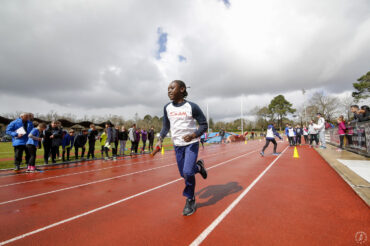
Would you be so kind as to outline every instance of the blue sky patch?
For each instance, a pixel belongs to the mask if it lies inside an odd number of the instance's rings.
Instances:
[[[168,33],[164,32],[163,32],[162,28],[159,27],[157,30],[158,38],[157,45],[158,43],[159,47],[156,53],[156,57],[159,61],[161,58],[161,53],[166,52],[167,39]]]
[[[187,58],[181,55],[179,55],[178,58],[179,58],[179,62],[186,62],[187,60]]]

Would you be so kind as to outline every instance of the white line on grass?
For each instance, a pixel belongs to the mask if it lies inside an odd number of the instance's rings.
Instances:
[[[210,225],[189,245],[192,246],[196,246],[203,242],[203,241],[215,228],[232,210],[246,195],[256,184],[266,173],[282,155],[288,148],[287,146],[280,155],[262,172],[245,190],[227,207]]]
[[[35,230],[18,236],[2,242],[0,242],[0,246],[3,245],[13,242],[18,240],[32,235],[49,229],[60,225],[77,219],[85,216],[91,214],[118,204],[131,199],[142,195],[161,188],[182,180],[183,180],[183,178],[179,178],[166,183],[147,190],[128,197],[122,199],[108,204],[89,211],[57,222],[41,228]],[[220,163],[206,169],[211,169],[230,162],[232,161],[248,155],[257,151],[255,150],[239,156]]]

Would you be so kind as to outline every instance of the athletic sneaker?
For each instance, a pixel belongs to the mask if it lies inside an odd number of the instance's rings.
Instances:
[[[114,155],[113,160],[113,161],[117,161],[117,159]]]
[[[14,169],[14,171],[19,171],[20,170],[20,166],[18,164]]]
[[[192,199],[188,199],[190,198],[186,199],[186,203],[184,208],[183,211],[183,215],[185,216],[189,216],[193,214],[196,210],[196,203],[194,198]]]
[[[207,172],[204,166],[204,162],[201,158],[200,160],[198,160],[196,164],[197,164],[199,168],[199,172],[203,178],[204,179],[208,178],[207,177]]]
[[[106,161],[110,159],[107,157],[105,157],[104,160],[106,160]]]
[[[264,155],[264,152],[261,151],[260,154],[263,158]]]
[[[277,156],[281,153],[274,153],[271,155]]]

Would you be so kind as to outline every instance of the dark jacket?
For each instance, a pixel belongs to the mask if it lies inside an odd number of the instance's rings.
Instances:
[[[96,140],[96,136],[98,136],[98,131],[96,130],[89,129],[88,134],[88,139],[89,143],[95,143]]]
[[[148,139],[150,140],[154,140],[155,136],[155,134],[154,130],[150,129],[148,133]]]
[[[57,127],[55,128],[51,128],[51,135],[53,135],[53,139],[52,137],[51,142],[52,147],[59,147],[62,143],[62,137],[63,133],[61,129]]]
[[[123,131],[119,131],[118,135],[118,139],[120,140],[127,141],[128,139],[128,134],[127,130]]]
[[[87,135],[80,134],[76,136],[74,142],[74,146],[77,147],[84,147],[87,141]]]

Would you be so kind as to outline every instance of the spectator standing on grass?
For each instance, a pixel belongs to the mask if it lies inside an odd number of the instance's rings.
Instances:
[[[56,155],[60,161],[61,158],[60,153],[60,146],[62,146],[62,141],[59,141],[59,145],[57,149],[56,150]],[[61,130],[62,134],[61,139],[63,139],[64,135],[63,127],[62,126],[60,121],[56,121],[58,128]]]
[[[106,127],[100,137],[101,151],[101,155],[103,159],[108,160],[109,158],[109,152],[108,154],[109,149],[106,145],[107,135],[107,129]],[[104,153],[105,153],[105,157],[104,158]]]
[[[135,153],[138,153],[138,149],[141,136],[140,137],[141,133],[141,129],[139,128],[137,129],[136,130],[136,138],[135,149]]]
[[[128,135],[131,142],[131,154],[133,154],[135,150],[136,140],[136,124],[133,124],[131,128],[129,129],[129,133]]]
[[[221,145],[223,143],[225,135],[225,131],[222,127],[219,133],[220,138],[221,136]]]
[[[29,114],[27,113],[22,113],[19,118],[13,121],[7,126],[6,130],[6,134],[10,135],[12,138],[12,144],[14,148],[14,153],[15,159],[14,163],[15,165],[15,171],[19,171],[22,160],[23,152],[25,152],[26,158],[26,164],[30,163],[29,162],[30,156],[28,151],[26,147],[26,144],[28,140],[28,136],[31,131],[32,131],[33,127],[33,125],[31,121],[29,121]]]
[[[290,144],[289,135],[289,123],[286,123],[286,126],[284,130],[285,135],[287,138],[287,139],[289,142]]]
[[[92,159],[95,159],[95,144],[97,139],[98,133],[94,124],[90,124],[90,129],[88,131],[88,138],[89,148],[87,156],[87,159],[91,158],[90,157],[90,155]]]
[[[316,129],[318,132],[319,139],[320,143],[320,148],[325,149],[326,149],[325,131],[325,120],[322,116],[321,113],[317,113],[318,122],[316,128]]]
[[[303,128],[303,134],[305,142],[306,145],[308,142],[308,129],[306,125],[304,125]]]
[[[45,123],[42,123],[38,124],[37,128],[33,128],[29,135],[28,136],[28,140],[26,146],[30,155],[30,159],[28,165],[27,172],[33,172],[37,171],[35,167],[36,158],[36,154],[39,143],[40,142],[42,141],[41,134],[46,128],[46,124]]]
[[[115,138],[114,131],[114,127],[112,123],[108,121],[106,124],[106,132],[107,136],[105,144],[106,150],[106,155],[108,153],[107,150],[112,149],[112,157],[115,162],[116,159],[116,153],[114,149],[114,140],[115,142],[114,136]]]
[[[81,156],[81,160],[85,159],[84,158],[85,148],[85,146],[87,142],[88,135],[88,131],[87,129],[83,129],[81,134],[80,134],[76,136],[74,141],[75,155],[75,160],[78,160],[79,158],[78,153],[79,155],[79,150],[81,147],[82,151]]]
[[[69,130],[68,134],[65,134],[63,138],[62,145],[62,161],[64,162],[66,161],[65,156],[66,153],[67,155],[67,161],[70,161],[70,151],[74,145],[74,138],[75,138],[74,134],[74,130],[72,129],[70,130]]]
[[[155,135],[154,129],[153,125],[148,132],[149,147],[149,151],[152,152],[154,150],[153,147]]]
[[[342,115],[337,119],[338,125],[338,132],[340,139],[340,146],[337,150],[337,151],[341,151],[343,150],[343,146],[344,138],[346,132],[346,128],[343,115]]]
[[[51,152],[52,139],[50,137],[52,134],[51,125],[50,123],[44,131],[43,134],[43,139],[44,155],[44,163],[47,164],[48,164],[48,162]]]
[[[58,126],[58,122],[56,121],[52,121],[51,126],[51,133],[50,137],[51,141],[51,149],[52,163],[56,163],[56,158],[57,152],[62,141],[62,131]]]
[[[126,126],[122,126],[121,131],[119,133],[120,150],[119,154],[123,156],[124,156],[125,151],[126,147],[126,145],[128,138],[128,132],[125,127]]]
[[[142,150],[145,154],[146,143],[148,134],[145,128],[143,128],[143,130],[141,132],[141,137],[143,144]]]
[[[117,156],[119,144],[119,127],[118,125],[114,127],[113,128],[113,135],[114,145],[113,152],[115,159]]]

